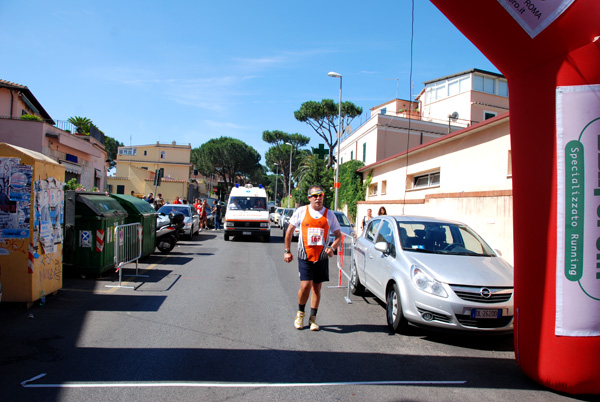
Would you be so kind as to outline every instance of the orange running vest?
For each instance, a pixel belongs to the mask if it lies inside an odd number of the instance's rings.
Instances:
[[[324,250],[329,238],[329,224],[327,218],[328,210],[326,207],[322,217],[318,219],[311,217],[308,205],[301,226],[301,235],[299,249],[299,258],[313,262],[327,259],[328,257]]]

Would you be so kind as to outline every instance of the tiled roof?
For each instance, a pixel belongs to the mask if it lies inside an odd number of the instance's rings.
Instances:
[[[27,86],[22,85],[12,82],[6,80],[0,79],[0,88],[5,88],[17,90],[25,95],[25,96],[38,110],[43,119],[48,121],[52,124],[56,124],[55,123],[49,114],[45,110],[39,101],[35,97],[32,93]]]

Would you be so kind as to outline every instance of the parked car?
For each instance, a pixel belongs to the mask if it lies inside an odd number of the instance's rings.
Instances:
[[[286,209],[279,219],[281,223],[283,221],[282,226],[283,233],[284,239],[289,225],[289,221],[296,209]],[[292,241],[297,241],[299,236],[299,229],[300,228],[296,227],[293,233]]]
[[[271,222],[278,226],[279,222],[279,218],[281,214],[281,212],[285,209],[281,207],[277,207],[274,212],[270,214],[270,218]]]
[[[277,224],[279,228],[283,229],[283,226],[285,219],[286,216],[291,217],[293,213],[295,210],[295,208],[283,208],[281,212],[278,220],[278,224]],[[289,214],[291,210],[291,214],[288,215],[288,212]]]
[[[356,234],[354,230],[354,225],[350,223],[349,219],[347,217],[343,212],[337,211],[333,211],[340,225],[341,232],[347,236],[355,237]],[[329,234],[329,245],[334,241],[335,237],[331,231]],[[337,249],[336,252],[337,255]]]
[[[188,204],[167,204],[163,206],[157,211],[159,215],[158,219],[169,219],[168,216],[170,212],[179,212],[183,213],[184,217],[184,226],[182,230],[181,229],[182,234],[186,236],[191,239],[193,235],[198,233],[199,229],[199,222],[200,218],[197,212],[193,206]]]
[[[513,267],[504,260],[478,235],[469,227],[459,222],[423,217],[395,216],[379,216],[371,219],[366,228],[356,242],[351,267],[350,288],[353,294],[359,294],[366,288],[386,304],[387,325],[394,331],[401,332],[407,329],[409,323],[440,328],[476,332],[510,332],[513,328]]]

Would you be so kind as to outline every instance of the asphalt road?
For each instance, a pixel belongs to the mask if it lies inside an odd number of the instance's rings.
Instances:
[[[512,336],[476,336],[454,335],[414,328],[408,335],[394,335],[386,327],[384,307],[372,297],[351,296],[352,304],[345,302],[346,289],[324,287],[318,316],[322,331],[296,330],[293,325],[297,304],[298,275],[296,263],[284,264],[281,230],[273,228],[271,243],[235,239],[225,243],[221,232],[203,232],[190,241],[181,241],[168,257],[156,254],[142,261],[139,268],[148,277],[125,277],[123,284],[133,288],[105,287],[118,284],[117,276],[111,272],[100,278],[64,278],[63,289],[48,299],[46,305],[27,309],[7,303],[0,303],[0,401],[307,401],[544,401],[591,400],[595,398],[576,398],[550,391],[527,379],[515,364]],[[331,265],[331,285],[337,285],[337,274],[332,260]]]

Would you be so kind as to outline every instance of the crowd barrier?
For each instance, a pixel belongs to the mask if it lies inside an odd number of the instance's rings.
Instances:
[[[131,286],[123,286],[122,284],[123,266],[135,261],[136,267],[136,271],[135,276],[144,276],[138,274],[138,261],[141,256],[142,250],[142,228],[141,223],[133,223],[129,224],[119,225],[115,227],[114,232],[115,245],[114,250],[114,260],[116,271],[119,271],[119,286],[109,285],[105,287],[121,287],[134,288]]]
[[[354,237],[342,233],[342,239],[338,247],[336,263],[339,277],[337,286],[328,286],[328,288],[334,288],[347,289],[347,293],[345,299],[348,304],[353,303],[350,299],[350,289],[349,282],[351,278],[351,266],[353,258],[354,248]],[[346,286],[343,285],[343,278],[345,278]]]

